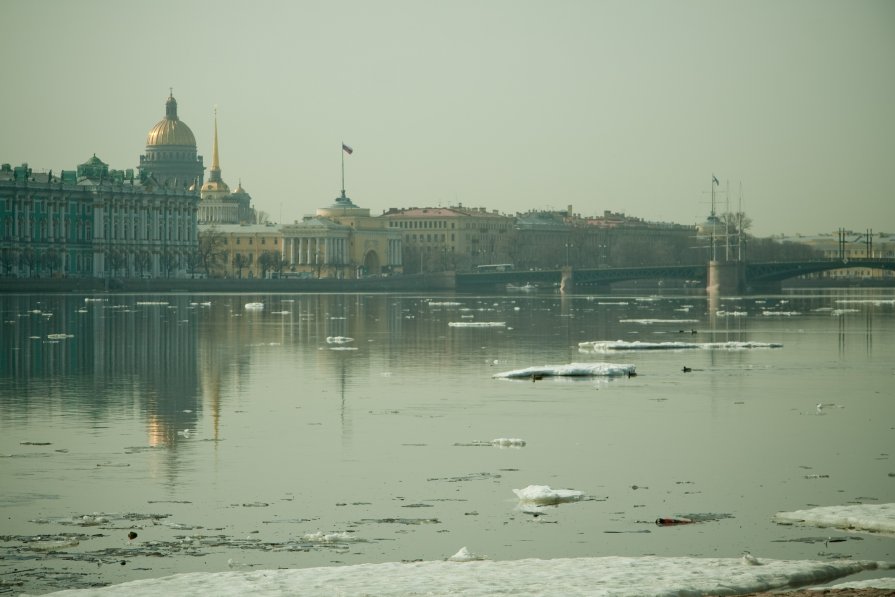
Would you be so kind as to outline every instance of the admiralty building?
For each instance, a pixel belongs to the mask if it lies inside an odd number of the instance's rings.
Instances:
[[[20,277],[183,277],[193,270],[197,244],[197,211],[204,174],[204,168],[192,130],[178,117],[176,100],[171,94],[165,104],[165,116],[148,132],[144,156],[140,156],[138,169],[114,170],[94,154],[75,169],[34,173],[28,165],[0,164],[0,275]]]

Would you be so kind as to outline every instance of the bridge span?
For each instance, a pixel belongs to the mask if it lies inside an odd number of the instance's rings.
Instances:
[[[805,275],[840,269],[856,268],[895,271],[895,259],[877,259],[795,261],[791,262],[711,262],[707,264],[690,265],[584,269],[568,268],[557,270],[515,271],[479,273],[457,273],[455,280],[456,289],[469,291],[499,288],[504,289],[509,285],[520,286],[531,284],[541,287],[561,287],[567,290],[608,289],[614,283],[647,279],[656,280],[688,280],[691,287],[701,287],[707,290],[733,294],[751,291],[780,291],[783,281]]]

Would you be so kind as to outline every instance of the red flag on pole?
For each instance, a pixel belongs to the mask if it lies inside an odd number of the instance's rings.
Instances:
[[[342,148],[346,153],[350,155],[353,153],[353,149],[349,146],[344,143],[342,143]]]

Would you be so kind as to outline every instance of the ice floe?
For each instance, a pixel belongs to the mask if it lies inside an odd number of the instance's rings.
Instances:
[[[645,318],[643,319],[620,319],[618,323],[634,323],[648,325],[659,323],[699,323],[699,319],[653,319]]]
[[[325,339],[328,344],[335,344],[339,345],[354,342],[354,338],[339,336],[330,336]]]
[[[617,364],[601,362],[594,363],[572,363],[564,365],[552,365],[534,366],[526,368],[502,372],[493,375],[492,378],[515,379],[532,379],[536,380],[545,377],[585,377],[606,376],[610,377],[623,376],[631,376],[635,374],[635,366],[631,364]]]
[[[506,322],[476,322],[464,321],[462,322],[449,322],[449,327],[464,327],[477,328],[500,327],[506,327]]]
[[[530,485],[522,489],[513,489],[513,491],[521,503],[540,505],[553,505],[570,502],[580,501],[584,496],[583,492],[577,490],[567,489],[553,489],[549,486],[545,485]]]
[[[808,509],[785,512],[778,512],[775,516],[776,522],[787,523],[799,523],[819,527],[829,527],[859,531],[880,533],[895,534],[895,503],[883,504],[854,504],[838,506],[817,507]]]
[[[579,343],[579,348],[598,352],[629,351],[648,350],[679,350],[694,349],[717,350],[734,350],[780,348],[784,345],[780,343],[748,342],[712,342],[704,343],[682,342],[651,342],[619,340],[615,341],[588,341]]]
[[[616,597],[739,594],[823,583],[881,566],[878,562],[844,560],[826,561],[762,560],[761,566],[747,565],[739,558],[660,557],[611,557],[467,561],[462,550],[447,560],[270,570],[247,570],[235,565],[228,572],[199,572],[183,573],[156,579],[144,579],[105,587],[63,591],[51,594],[57,597],[77,597],[121,595],[132,597],[154,597],[158,595],[217,595],[223,597],[249,595],[285,596],[290,595],[362,595],[395,596],[417,595],[444,596],[461,594],[472,597],[489,595],[608,596]]]
[[[455,554],[448,558],[448,561],[457,562],[465,562],[478,561],[485,560],[485,557],[471,552],[468,548],[464,546]]]
[[[264,303],[260,302],[253,302],[245,304],[244,308],[247,310],[263,310],[264,306]]]
[[[490,444],[494,446],[501,447],[523,447],[526,445],[526,441],[520,438],[497,438],[492,440],[491,440]]]

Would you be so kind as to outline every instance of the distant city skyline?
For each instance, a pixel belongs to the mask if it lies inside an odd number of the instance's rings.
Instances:
[[[181,119],[190,126],[206,164],[211,164],[214,112],[217,106],[221,176],[233,188],[241,181],[257,207],[279,223],[289,223],[333,203],[341,188],[342,143],[354,148],[345,158],[345,188],[354,203],[378,214],[392,207],[464,205],[509,213],[564,209],[595,216],[607,210],[650,221],[701,224],[709,214],[713,175],[718,178],[717,212],[742,205],[758,236],[831,233],[842,227],[857,231],[895,232],[895,198],[889,176],[895,157],[895,4],[884,0],[756,2],[489,1],[423,2],[408,0],[267,2],[254,5],[161,2],[124,5],[106,0],[75,3],[13,0],[5,2],[0,30],[0,49],[7,58],[6,84],[0,98],[0,163],[27,164],[37,171],[72,169],[95,154],[114,169],[136,168],[150,128],[163,116],[170,87]]]

